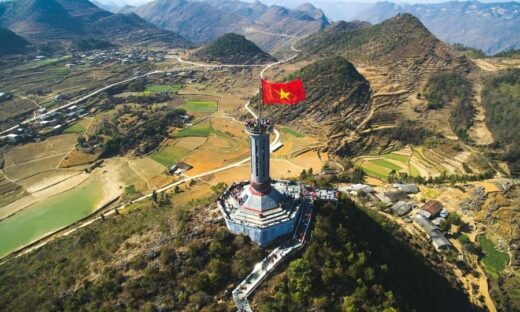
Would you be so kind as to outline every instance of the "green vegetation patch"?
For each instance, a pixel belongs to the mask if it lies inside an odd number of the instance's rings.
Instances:
[[[403,168],[386,160],[382,159],[378,159],[374,160],[370,160],[370,161],[378,166],[392,170],[399,171],[403,169]]]
[[[171,92],[175,93],[181,90],[182,88],[183,87],[179,84],[169,85],[165,85],[148,84],[145,88],[145,92]]]
[[[85,129],[81,124],[80,122],[79,122],[72,125],[64,130],[64,133],[82,133],[86,130]]]
[[[452,311],[469,311],[474,310],[466,294],[455,284],[442,277],[422,254],[409,243],[410,239],[398,225],[389,221],[377,212],[360,208],[348,199],[342,199],[339,204],[319,202],[315,202],[316,216],[312,236],[304,251],[288,264],[287,268],[265,283],[252,299],[258,311]]]
[[[168,168],[185,158],[191,151],[187,149],[174,145],[170,145],[150,155],[153,160],[163,165]]]
[[[423,91],[428,104],[428,109],[439,109],[453,104],[454,108],[451,114],[450,119],[450,124],[453,131],[462,139],[468,139],[468,135],[467,131],[472,124],[476,110],[473,104],[473,91],[471,83],[468,79],[465,74],[458,72],[441,72],[431,76],[426,87]]]
[[[91,183],[63,193],[55,198],[36,204],[6,219],[0,221],[0,236],[2,239],[0,246],[0,257],[4,256],[13,251],[36,240],[48,233],[73,223],[87,216],[96,208],[100,201],[102,194],[102,185],[99,183]]]
[[[393,153],[392,153],[385,155],[382,157],[394,160],[405,163],[408,163],[409,159],[409,157],[405,155]]]
[[[391,170],[387,169],[388,168],[381,167],[369,161],[364,161],[360,166],[366,174],[372,176],[383,179],[387,179],[388,176]]]
[[[485,255],[482,261],[487,271],[493,274],[497,274],[502,272],[506,267],[509,261],[509,257],[508,254],[497,249],[493,242],[485,236],[481,235],[478,240],[483,252]]]
[[[209,122],[203,122],[182,130],[176,134],[176,137],[208,137],[212,129],[210,125]]]
[[[218,107],[216,102],[208,101],[189,101],[185,103],[187,104],[182,105],[181,107],[185,109],[186,111],[194,113],[194,112],[205,113],[212,113],[216,111]]]
[[[282,130],[283,133],[289,134],[297,138],[301,138],[306,136],[305,135],[293,129],[287,127],[283,127]]]
[[[486,122],[492,132],[496,141],[505,147],[507,151],[502,155],[502,159],[508,162],[512,176],[520,176],[520,123],[518,122],[520,119],[520,69],[512,69],[498,74],[486,80],[482,94],[482,103],[486,110]]]

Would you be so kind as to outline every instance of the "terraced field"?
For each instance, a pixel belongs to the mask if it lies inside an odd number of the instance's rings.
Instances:
[[[462,151],[434,149],[429,149],[422,147],[414,147],[408,146],[403,149],[386,154],[365,156],[360,157],[354,160],[368,175],[382,179],[386,179],[392,170],[398,173],[405,173],[410,176],[435,177],[440,175],[444,172],[451,174],[468,174],[464,168],[464,164],[474,172],[478,172],[484,170],[475,163],[474,155],[467,151]]]

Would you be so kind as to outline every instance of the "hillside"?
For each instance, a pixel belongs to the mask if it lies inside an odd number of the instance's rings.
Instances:
[[[199,49],[194,55],[197,58],[207,62],[216,62],[224,64],[261,64],[275,61],[275,59],[255,45],[254,43],[246,39],[244,36],[232,33],[230,33],[222,36]]]
[[[236,0],[230,1],[216,1],[208,0],[204,1],[182,0],[157,0],[138,7],[134,12],[144,19],[162,28],[176,32],[196,43],[205,43],[230,32],[243,34],[256,43],[263,49],[271,49],[283,44],[289,38],[270,34],[271,33],[297,36],[311,33],[321,30],[330,24],[324,15],[322,11],[313,7],[305,6],[294,9],[289,9],[278,6],[268,6],[258,2],[249,3]]]
[[[444,45],[427,30],[418,19],[409,14],[402,14],[376,25],[370,26],[366,24],[357,22],[351,23],[340,22],[321,33],[311,36],[303,41],[301,45],[308,54],[335,54],[339,53],[346,54],[349,58],[361,60],[365,62],[380,65],[386,65],[404,58],[413,58],[417,61],[422,61],[426,57],[447,58],[448,54]]]
[[[9,30],[0,28],[0,56],[12,54],[23,53],[26,49],[29,44],[26,40]]]
[[[290,78],[299,77],[303,80],[307,95],[306,101],[289,109],[283,106],[270,106],[265,109],[279,122],[286,124],[291,122],[294,126],[309,132],[319,133],[326,137],[352,129],[362,115],[366,114],[370,105],[370,99],[371,95],[369,82],[363,77],[349,61],[342,57],[337,56],[328,58],[312,63],[293,73]]]
[[[427,4],[397,4],[390,2],[379,2],[368,8],[363,12],[359,13],[355,18],[373,23],[379,23],[400,13],[409,13],[418,17],[430,31],[444,41],[451,43],[461,43],[468,46],[479,49],[491,54],[505,50],[520,47],[520,39],[517,35],[520,23],[520,17],[518,13],[520,6],[518,2],[483,3],[476,1],[450,2]]]
[[[26,257],[16,259],[0,267],[0,305],[5,310],[33,311],[35,306],[47,311],[80,310],[93,311],[108,310],[115,311],[138,310],[149,311],[162,310],[173,311],[205,309],[209,311],[231,311],[234,306],[226,291],[227,287],[243,278],[252,268],[253,263],[265,256],[264,252],[249,240],[230,234],[223,225],[205,223],[206,216],[212,212],[207,208],[215,203],[214,197],[194,203],[190,206],[173,206],[168,197],[160,196],[158,202],[146,201],[138,206],[136,211],[98,222],[67,237],[53,242]]]
[[[482,93],[482,103],[486,110],[486,121],[495,139],[498,143],[498,147],[502,149],[502,153],[498,152],[498,157],[508,162],[510,173],[516,177],[520,177],[520,125],[518,121],[520,120],[520,69],[512,69],[498,74],[487,79],[484,85],[484,89]]]
[[[388,137],[397,138],[404,143],[421,142],[415,138],[405,141],[402,133],[422,133],[422,129],[434,129],[447,137],[457,137],[449,117],[453,115],[459,117],[459,113],[453,113],[458,107],[457,103],[451,101],[441,109],[433,109],[422,94],[429,82],[431,76],[439,72],[470,71],[472,66],[461,54],[439,40],[425,28],[419,20],[410,14],[402,14],[376,25],[360,22],[338,22],[325,30],[302,40],[299,45],[303,50],[305,59],[313,59],[339,55],[347,58],[370,83],[372,93],[370,110],[359,119],[353,132],[341,134],[338,129],[338,137],[329,143],[329,148],[340,155],[361,149],[366,152],[375,149],[386,149],[392,144]],[[466,120],[466,124],[471,126],[471,120]],[[373,133],[370,129],[379,130]],[[401,128],[399,124],[408,126]]]
[[[338,207],[329,203],[318,203],[316,221],[312,237],[304,252],[288,264],[288,268],[266,282],[253,297],[258,311],[479,311],[478,307],[472,306],[462,288],[448,272],[448,263],[429,247],[424,248],[422,239],[413,238],[375,211],[369,211],[359,208],[348,199],[340,202]]]
[[[68,41],[82,38],[86,36],[107,41],[118,44],[145,44],[156,43],[174,46],[185,46],[189,44],[185,39],[173,32],[162,30],[143,20],[134,14],[114,14],[103,10],[86,0],[20,0],[0,3],[0,25],[13,31],[31,40],[39,42],[45,42],[55,40],[64,40]]]
[[[148,200],[131,206],[131,211],[112,215],[50,243],[34,252],[11,260],[0,267],[0,305],[7,310],[32,311],[36,305],[43,310],[186,311],[237,311],[229,291],[249,273],[255,263],[265,257],[266,253],[244,236],[236,236],[229,233],[223,224],[206,221],[219,215],[215,203],[215,195],[186,206],[177,206],[174,193],[171,198],[159,195],[156,203]],[[257,303],[262,297],[277,304],[258,311],[304,311],[320,297],[332,307],[338,307],[344,296],[352,296],[353,303],[360,303],[375,310],[379,307],[423,311],[423,307],[447,311],[446,307],[453,307],[453,311],[471,311],[472,307],[439,254],[428,248],[412,247],[407,243],[408,237],[377,214],[368,214],[346,199],[339,206],[318,204],[316,227],[303,255],[289,265],[289,290],[285,290],[285,282],[275,283],[275,287],[266,287],[254,297]],[[263,293],[278,289],[287,297],[287,301],[280,300],[281,296],[267,296]],[[303,274],[292,274],[303,261]],[[413,241],[415,246],[421,246],[422,241]],[[283,303],[291,305],[292,309],[285,309]],[[322,304],[323,310],[331,311]],[[316,286],[309,288],[309,282]]]

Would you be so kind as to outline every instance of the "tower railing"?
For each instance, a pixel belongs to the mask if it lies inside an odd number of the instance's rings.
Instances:
[[[274,130],[274,122],[269,118],[258,118],[256,119],[252,119],[246,122],[246,130],[250,133],[255,134],[259,134],[268,133]]]

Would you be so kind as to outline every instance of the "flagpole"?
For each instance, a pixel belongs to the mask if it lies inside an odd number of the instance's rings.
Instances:
[[[258,119],[261,119],[262,117],[262,112],[263,100],[262,91],[263,93],[262,86],[262,81],[260,78],[259,89],[259,93],[260,97],[259,104],[259,112]]]

